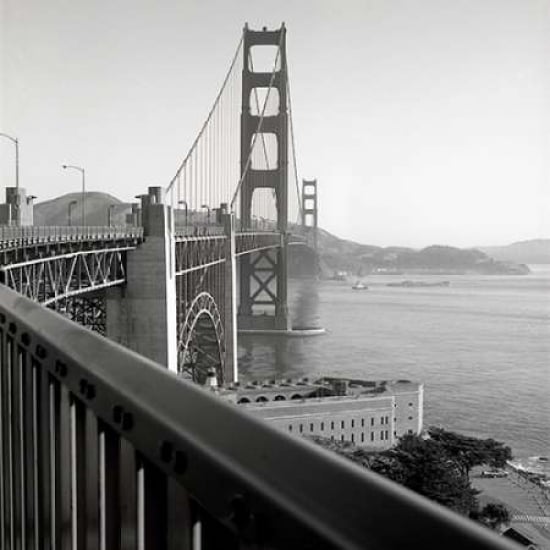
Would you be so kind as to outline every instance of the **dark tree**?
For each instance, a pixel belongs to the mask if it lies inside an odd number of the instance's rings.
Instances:
[[[506,460],[511,458],[510,448],[492,439],[483,440],[458,434],[437,428],[431,428],[429,432],[429,438],[425,438],[415,435],[404,435],[394,448],[380,452],[368,451],[349,443],[337,442],[315,437],[314,441],[345,457],[426,497],[463,514],[488,524],[498,522],[499,516],[489,510],[480,513],[476,496],[479,492],[470,485],[469,472],[475,466],[485,464],[495,467],[505,466]]]
[[[483,509],[478,513],[477,520],[491,528],[496,530],[502,526],[507,524],[511,521],[511,516],[507,507],[501,504],[489,503],[483,507]]]
[[[430,428],[428,432],[431,439],[439,443],[448,456],[456,460],[465,475],[468,475],[473,467],[486,464],[492,467],[501,467],[505,466],[507,460],[512,459],[511,449],[500,442],[490,439],[480,439],[452,432],[439,428]]]
[[[445,451],[437,442],[430,440],[425,440],[418,436],[408,435],[403,437],[395,448],[384,452],[372,460],[371,466],[372,470],[393,480],[432,500],[463,514],[467,514],[473,509],[477,508],[476,495],[477,491],[471,487],[469,479],[465,476],[457,463],[448,457]]]

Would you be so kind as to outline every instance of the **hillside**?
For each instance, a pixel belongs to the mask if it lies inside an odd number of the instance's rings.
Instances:
[[[536,239],[518,242],[505,246],[488,246],[478,248],[496,260],[531,264],[550,264],[550,239]]]
[[[434,245],[420,250],[401,247],[380,247],[362,244],[339,238],[320,228],[318,238],[320,255],[319,264],[320,273],[324,277],[331,277],[338,271],[345,271],[351,274],[361,276],[371,272],[386,273],[452,273],[523,274],[529,272],[528,267],[505,261],[497,261],[478,249],[460,249],[447,246]],[[71,193],[36,205],[34,213],[36,225],[67,225],[68,217],[68,206],[71,201],[77,201],[72,210],[72,224],[78,226],[81,222],[81,193]],[[89,191],[86,195],[86,221],[88,225],[107,225],[109,205],[114,205],[112,222],[116,225],[125,225],[126,216],[131,210],[131,205],[123,202],[109,194]],[[314,257],[301,247],[291,247],[289,266],[293,274],[306,274],[316,270]]]
[[[63,226],[68,225],[68,206],[73,200],[77,204],[71,207],[72,225],[81,225],[82,213],[81,207],[82,199],[81,193],[71,193],[36,204],[34,210],[34,225]],[[86,192],[86,224],[93,226],[104,226],[108,224],[108,210],[110,205],[116,205],[112,212],[112,225],[124,225],[126,220],[126,214],[131,212],[131,205],[123,202],[109,194],[98,192]]]
[[[364,245],[350,241],[341,239],[323,230],[319,230],[320,271],[323,277],[331,277],[340,271],[344,271],[351,275],[359,276],[374,272],[383,274],[408,273],[425,273],[452,274],[472,273],[495,274],[524,274],[529,273],[529,269],[524,265],[520,265],[513,262],[497,261],[478,249],[461,249],[448,246],[436,245],[430,246],[420,250],[402,247],[379,247],[371,245]]]

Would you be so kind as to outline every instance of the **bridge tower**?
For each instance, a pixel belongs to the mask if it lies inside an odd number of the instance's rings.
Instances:
[[[276,200],[277,228],[282,234],[282,246],[274,250],[265,250],[252,255],[242,255],[240,262],[240,298],[238,325],[240,330],[290,330],[290,323],[287,301],[287,240],[288,218],[288,122],[287,97],[286,28],[283,24],[279,30],[252,31],[246,25],[244,29],[243,52],[241,133],[241,174],[245,174],[241,185],[240,196],[240,219],[243,231],[252,228],[252,200],[254,192],[260,189],[272,189]],[[253,47],[272,46],[278,47],[276,72],[256,72],[250,61]],[[265,143],[266,137],[270,143],[276,142],[276,162],[260,169],[254,167],[249,159],[252,144],[259,139]],[[270,94],[278,94],[278,112],[264,116],[261,125],[261,135],[256,136],[262,113],[253,113],[252,104],[254,93],[270,90]]]
[[[317,253],[318,247],[318,211],[317,188],[317,180],[304,180],[302,182],[302,226],[313,232],[313,248]]]

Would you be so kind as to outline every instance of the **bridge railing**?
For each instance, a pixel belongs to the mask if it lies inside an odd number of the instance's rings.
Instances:
[[[163,550],[170,548],[198,549],[269,548],[425,548],[466,549],[515,548],[487,530],[304,440],[294,438],[265,424],[199,387],[186,383],[168,370],[0,286],[0,548],[99,548],[113,550],[132,548]]]
[[[29,244],[51,242],[92,240],[101,239],[143,238],[143,228],[131,226],[89,226],[84,227],[76,226],[0,226],[0,247],[5,247],[23,244]]]

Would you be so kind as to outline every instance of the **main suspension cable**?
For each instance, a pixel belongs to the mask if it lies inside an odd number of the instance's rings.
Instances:
[[[290,125],[291,141],[292,152],[294,173],[298,204],[298,215],[299,219],[303,219],[303,207],[300,192],[298,178],[297,162],[295,140],[294,126],[293,122],[292,107],[291,93],[290,86],[290,80],[288,68],[288,63],[287,65],[287,88],[288,104]]]

